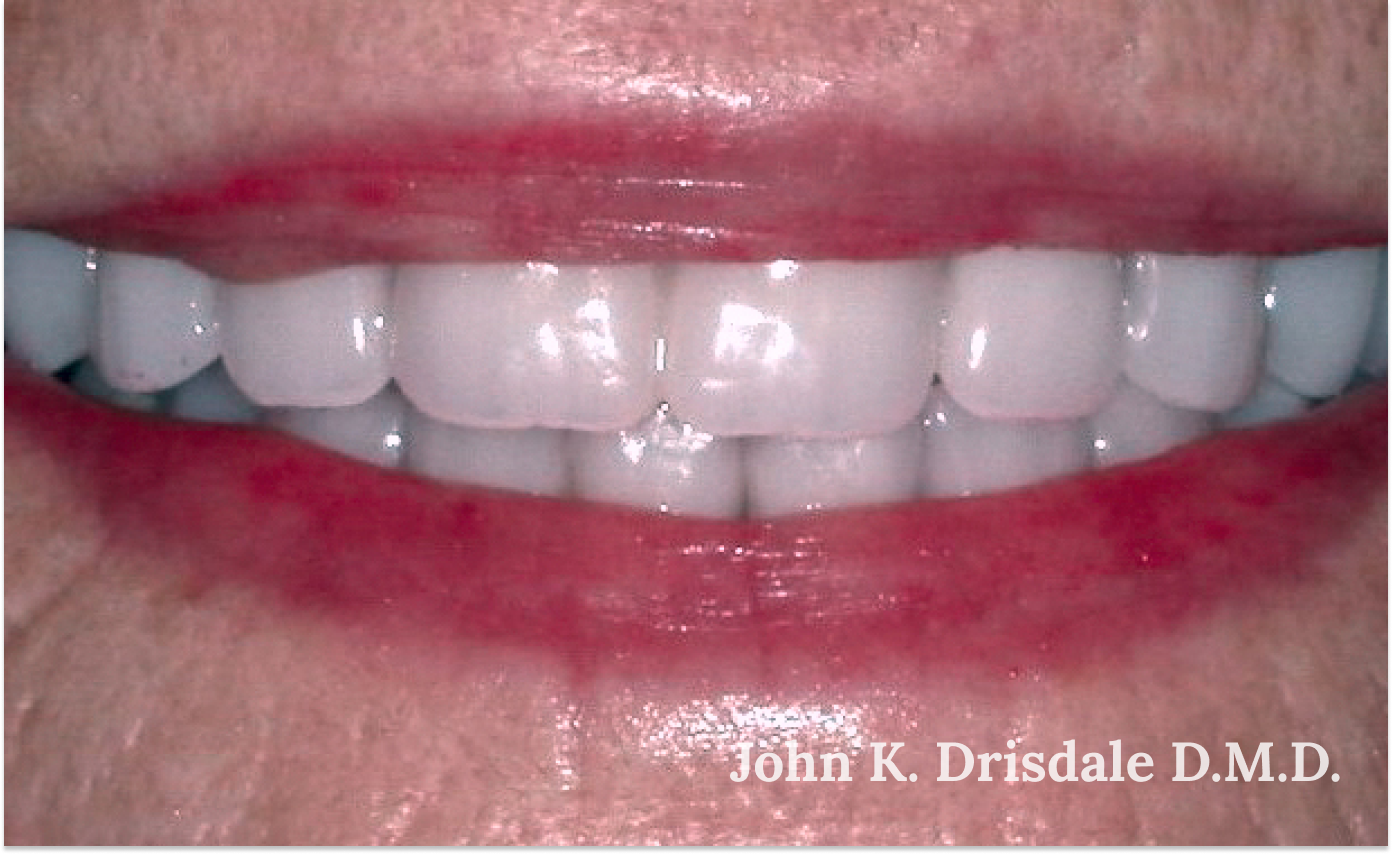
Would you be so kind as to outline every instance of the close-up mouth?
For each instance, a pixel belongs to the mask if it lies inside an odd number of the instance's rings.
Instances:
[[[663,668],[684,645],[708,658],[712,640],[775,651],[812,628],[835,640],[834,675],[888,642],[939,665],[963,654],[1005,669],[1092,658],[1107,625],[1126,615],[1113,647],[1213,608],[1225,597],[1291,580],[1302,556],[1342,535],[1354,508],[1377,486],[1385,433],[1385,309],[1385,249],[1350,249],[1276,258],[993,249],[922,261],[618,264],[495,263],[360,265],[260,283],[223,283],[174,260],[85,247],[33,232],[7,234],[10,333],[30,365],[47,366],[80,392],[173,422],[88,410],[50,385],[21,377],[10,400],[58,455],[85,461],[91,488],[136,537],[200,553],[200,574],[255,583],[308,607],[409,610],[472,635],[608,656],[646,654]],[[193,426],[194,421],[277,427],[338,455],[257,431]],[[335,556],[345,529],[362,538],[349,563]]]
[[[361,110],[304,107],[332,90],[327,72],[281,106],[231,90],[199,130],[119,137],[118,106],[18,114],[43,74],[36,65],[7,91],[6,132],[21,139],[6,165],[5,314],[7,434],[7,523],[28,532],[52,513],[46,494],[68,495],[93,556],[51,533],[45,547],[7,546],[7,562],[59,570],[7,574],[7,641],[23,650],[57,650],[39,627],[105,583],[141,592],[94,612],[157,637],[177,618],[248,627],[248,638],[311,637],[298,668],[327,658],[461,674],[460,685],[525,685],[533,672],[587,746],[565,759],[565,791],[622,788],[597,753],[632,756],[639,709],[700,707],[716,694],[860,703],[871,737],[935,726],[944,740],[984,702],[979,732],[1020,731],[984,698],[1061,696],[1084,684],[1127,721],[1108,674],[1127,669],[1137,684],[1183,683],[1180,651],[1215,643],[1212,685],[1270,630],[1386,589],[1385,554],[1351,569],[1342,555],[1373,530],[1386,493],[1387,332],[1386,171],[1345,178],[1329,152],[1216,131],[1220,111],[1133,118],[1098,92],[1025,110],[965,109],[943,94],[940,120],[901,105],[897,66],[876,67],[884,113],[871,115],[853,74],[810,65],[726,69],[703,89],[680,89],[678,72],[650,68],[616,90],[577,88],[452,114],[433,105],[398,78],[367,84]],[[718,803],[738,747],[731,734],[697,750],[688,731],[679,761],[643,748],[647,776],[674,762]],[[7,782],[37,794],[69,773],[30,774],[20,744],[42,684],[6,676],[25,704],[7,708]],[[111,144],[111,157],[91,167],[37,142],[66,121]],[[1386,840],[1386,809],[1338,825],[1287,838]],[[1001,42],[957,41],[945,22],[941,43],[1018,74]],[[35,840],[67,837],[8,809],[6,827]],[[219,838],[279,840],[330,837],[246,829]],[[1240,737],[1289,743],[1305,730],[1265,732],[1253,722]],[[1361,629],[1385,646],[1386,609],[1372,609]],[[238,655],[208,643],[203,665],[213,673]],[[193,40],[162,57],[174,70],[198,55]],[[131,126],[184,127],[153,107]],[[1385,670],[1366,707],[1385,724]],[[1154,744],[1222,738],[1163,729]],[[37,8],[6,20],[44,31]],[[1126,838],[1187,839],[1153,827]],[[1332,645],[1328,659],[1379,654]],[[545,77],[528,54],[518,79]],[[1139,38],[1114,57],[1157,49]]]

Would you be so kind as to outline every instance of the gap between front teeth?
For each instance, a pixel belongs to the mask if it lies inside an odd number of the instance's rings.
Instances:
[[[1386,249],[1352,249],[1273,259],[998,248],[941,259],[916,261],[556,265],[544,263],[360,266],[251,286],[219,283],[178,261],[88,249],[45,234],[7,229],[5,244],[6,349],[42,373],[60,373],[85,394],[185,418],[271,425],[360,459],[452,481],[707,516],[775,516],[807,510],[986,492],[1020,486],[1096,466],[1144,459],[1217,429],[1290,417],[1368,377],[1385,375],[1387,359]]]

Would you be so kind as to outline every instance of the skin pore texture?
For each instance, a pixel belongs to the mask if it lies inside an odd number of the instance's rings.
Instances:
[[[702,666],[659,671],[611,657],[588,660],[426,625],[393,631],[275,599],[253,584],[189,584],[197,550],[145,541],[93,489],[85,464],[47,440],[6,381],[6,829],[10,842],[254,842],[1387,843],[1387,510],[1384,472],[1336,537],[1301,553],[1293,582],[1222,599],[1193,619],[1068,666],[945,665],[916,649],[882,650],[877,666],[847,678],[787,655],[773,674],[768,660],[717,645]],[[239,261],[151,215],[121,233],[97,215],[174,194],[220,169],[230,174],[330,138],[339,151],[366,137],[393,174],[429,184],[430,170],[401,167],[412,147],[383,129],[432,127],[449,140],[596,121],[637,142],[647,127],[702,129],[707,145],[673,131],[647,161],[635,152],[632,177],[722,180],[731,200],[704,209],[675,192],[668,221],[682,225],[660,253],[693,255],[686,226],[704,223],[734,257],[839,245],[772,228],[748,239],[744,210],[812,187],[803,178],[833,162],[826,184],[846,194],[865,177],[854,151],[826,161],[796,158],[762,185],[727,151],[763,139],[790,140],[834,116],[929,146],[957,165],[963,145],[1037,130],[1046,149],[1090,161],[1146,202],[1158,192],[1144,165],[1219,182],[1212,196],[1190,191],[1159,225],[1166,248],[1307,249],[1328,242],[1386,242],[1386,5],[1375,3],[767,4],[593,2],[303,3],[6,3],[6,224],[56,225],[128,246],[159,242],[241,279],[329,261],[329,252],[363,249],[346,224],[318,257],[278,257],[271,241]],[[1008,738],[1048,757],[1073,738],[1080,756],[1116,740],[1157,760],[1149,783],[1009,782],[936,782],[939,740],[1006,754]],[[388,254],[437,253],[451,226],[471,235],[461,261],[541,247],[552,255],[654,257],[621,238],[547,224],[500,239],[497,221],[545,205],[524,197],[517,207],[468,222],[453,209]],[[1339,782],[1171,782],[1175,741],[1202,743],[1226,775],[1226,742],[1272,743],[1273,772],[1292,773],[1291,742],[1319,742]],[[1048,242],[1138,249],[1143,216],[1118,232],[1097,227],[1113,200],[1062,226],[1059,218],[1088,193],[1066,194],[1056,168],[1026,198],[1061,199],[1048,220],[978,229]],[[852,755],[853,782],[732,782],[740,741],[785,753],[780,741]],[[598,185],[605,200],[622,172],[582,157],[557,179],[560,155],[547,163],[550,189]],[[905,742],[895,762],[919,782],[872,781],[872,742]],[[1206,236],[1268,201],[1261,225]],[[526,145],[496,168],[530,179]],[[270,206],[247,205],[238,224],[274,216]],[[304,219],[352,219],[362,211],[336,209]],[[901,252],[946,244],[929,233]],[[1213,210],[1202,228],[1172,225]],[[194,193],[200,210],[229,197]]]

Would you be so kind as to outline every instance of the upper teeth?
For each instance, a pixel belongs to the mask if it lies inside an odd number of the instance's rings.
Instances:
[[[1013,486],[1087,466],[1148,456],[1208,431],[1216,419],[1241,424],[1293,412],[1345,388],[1357,370],[1386,373],[1386,250],[1340,250],[1277,260],[1146,255],[1124,259],[1093,252],[996,249],[935,261],[569,266],[538,263],[351,267],[257,286],[218,284],[179,262],[120,253],[93,254],[46,234],[6,231],[6,347],[38,370],[52,372],[89,353],[106,382],[123,392],[154,393],[175,414],[254,420],[257,406],[277,408],[268,421],[367,459],[483,484],[583,495],[703,514],[762,513]]]

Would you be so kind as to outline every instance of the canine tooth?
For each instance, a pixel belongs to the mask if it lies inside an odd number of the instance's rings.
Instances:
[[[404,463],[405,468],[437,479],[485,487],[491,487],[549,495],[563,495],[568,489],[568,473],[564,431],[549,429],[495,430],[465,427],[440,421],[413,409],[408,418],[410,445]]]
[[[150,413],[156,412],[160,405],[159,398],[153,394],[131,392],[116,388],[110,385],[92,360],[88,359],[78,363],[69,381],[72,388],[84,396],[98,400],[119,408]]]
[[[222,285],[219,290],[224,362],[235,383],[253,400],[264,406],[336,407],[362,403],[380,391],[390,377],[391,328],[387,314],[389,288],[387,267],[360,266],[337,269],[307,276],[254,285]]]
[[[1111,256],[1088,252],[994,249],[958,257],[951,267],[938,369],[948,392],[963,407],[982,418],[1073,419],[1091,414],[1107,399],[1117,379],[1122,349],[1122,286],[1119,265]]]
[[[738,517],[743,510],[744,490],[741,451],[738,440],[717,438],[673,417],[667,407],[661,405],[656,412],[633,428],[613,434],[571,432],[570,452],[574,467],[576,493],[583,499],[616,503],[678,514],[717,517]]]
[[[218,357],[219,345],[215,305],[216,285],[212,279],[179,261],[120,252],[103,254],[96,276],[98,296],[96,331],[92,357],[112,386],[135,392],[153,392],[177,385],[206,367]]]
[[[255,423],[259,417],[259,410],[231,380],[221,362],[214,363],[185,382],[170,390],[168,397],[168,411],[171,416],[182,419],[226,423]]]
[[[771,517],[802,511],[905,501],[917,496],[921,449],[921,429],[916,422],[892,434],[868,438],[834,439],[790,439],[779,437],[758,437],[746,441],[745,452],[750,516]]]
[[[1032,484],[1059,476],[1090,468],[1092,463],[1086,425],[1077,421],[1002,419],[983,419],[972,414],[939,388],[933,395],[926,410],[921,487],[924,494],[934,496],[981,494]]]
[[[1127,331],[1125,372],[1132,381],[1174,407],[1217,412],[1236,406],[1252,392],[1260,375],[1265,321],[1258,284],[1259,265],[1255,258],[1233,256],[1213,257],[1143,254],[1128,264],[1126,317]]]
[[[269,409],[265,415],[266,423],[318,445],[378,466],[392,468],[399,464],[406,439],[404,426],[407,404],[395,388],[389,386],[363,403],[330,407],[291,407]]]
[[[1359,368],[1367,375],[1381,377],[1387,375],[1388,355],[1388,279],[1387,250],[1385,246],[1379,252],[1379,263],[1376,275],[1376,291],[1369,324],[1359,362]]]
[[[1155,456],[1210,432],[1213,426],[1213,417],[1211,413],[1172,406],[1130,382],[1122,382],[1105,405],[1090,421],[1095,458],[1099,466],[1115,465]]]
[[[582,266],[532,264],[410,265],[398,269],[395,300],[398,335],[396,379],[415,406],[438,420],[478,427],[515,428],[538,426],[612,431],[632,425],[654,404],[654,347],[659,295],[652,265]]]
[[[1309,408],[1310,402],[1284,385],[1281,381],[1268,375],[1261,380],[1253,394],[1240,406],[1220,415],[1219,422],[1223,428],[1249,427],[1287,419],[1300,415]]]
[[[1379,261],[1377,250],[1335,250],[1273,261],[1268,267],[1266,298],[1269,320],[1266,370],[1295,392],[1308,398],[1322,398],[1336,394],[1350,381],[1362,349],[1362,332],[1366,330],[1373,301]]]
[[[7,349],[39,373],[52,373],[87,355],[93,331],[96,309],[96,290],[85,247],[46,234],[7,228],[4,234],[4,336]]]
[[[786,435],[821,438],[889,433],[912,421],[923,404],[932,379],[939,267],[925,262],[848,263],[779,261],[767,264],[676,264],[666,318],[666,369],[659,377],[659,392],[676,410],[716,435]]]

